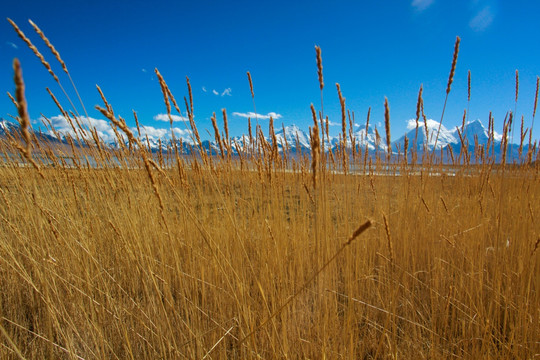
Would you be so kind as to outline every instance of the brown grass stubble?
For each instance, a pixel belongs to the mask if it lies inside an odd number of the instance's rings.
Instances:
[[[301,157],[294,173],[274,168],[272,182],[262,181],[257,172],[241,171],[233,166],[217,166],[219,158],[186,172],[183,179],[175,168],[161,167],[149,157],[140,141],[134,148],[115,153],[126,158],[124,168],[110,167],[111,150],[98,150],[103,154],[96,167],[42,167],[43,179],[31,168],[18,167],[14,160],[0,167],[2,192],[0,252],[0,313],[3,331],[1,358],[80,357],[84,358],[271,357],[381,357],[387,355],[406,357],[461,357],[528,358],[539,352],[539,290],[538,234],[537,169],[508,167],[503,194],[500,175],[482,167],[479,176],[406,176],[394,177],[331,173],[320,168],[320,162]],[[352,244],[350,234],[366,218],[373,219],[374,227]],[[306,189],[306,171],[312,167],[313,186]],[[108,105],[104,113],[124,126]],[[317,129],[311,133],[314,147],[319,150]],[[87,154],[74,146],[74,157]],[[314,129],[318,128],[317,115],[313,108]],[[191,121],[193,105],[186,107]],[[187,156],[181,162],[197,161]],[[314,237],[320,245],[315,251]]]

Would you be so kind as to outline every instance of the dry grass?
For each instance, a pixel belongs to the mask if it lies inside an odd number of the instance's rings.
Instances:
[[[489,159],[480,165],[449,168],[437,163],[417,164],[376,159],[341,148],[341,153],[328,153],[319,139],[323,119],[312,105],[313,127],[310,132],[314,156],[281,154],[256,131],[248,149],[239,147],[240,156],[231,156],[226,113],[223,109],[225,138],[221,139],[215,115],[211,118],[220,149],[220,156],[182,155],[175,151],[151,155],[142,140],[131,132],[108,103],[98,109],[130,142],[114,150],[101,143],[92,129],[77,129],[84,147],[76,146],[70,137],[69,155],[48,143],[33,141],[33,158],[39,167],[25,167],[25,159],[16,157],[19,134],[0,140],[0,196],[0,358],[119,358],[366,358],[536,358],[540,352],[540,267],[538,247],[540,242],[539,167],[525,165],[496,168]],[[417,107],[417,123],[424,110],[421,87]],[[193,128],[193,104],[191,96],[185,108]],[[318,48],[317,61],[322,92],[322,62]],[[174,99],[163,79],[164,100]],[[387,105],[386,133],[390,139],[389,109]],[[88,158],[94,159],[94,166],[85,165]]]
[[[470,357],[528,358],[539,352],[538,252],[534,252],[539,232],[537,223],[539,190],[534,175],[506,179],[505,194],[498,193],[500,178],[487,174],[470,177],[375,177],[373,188],[367,176],[326,175],[319,189],[316,209],[302,185],[304,175],[276,172],[272,184],[260,183],[256,172],[239,170],[188,172],[189,191],[183,188],[175,170],[157,175],[164,208],[164,218],[144,170],[96,169],[46,169],[44,181],[32,169],[7,166],[1,169],[5,196],[1,214],[2,239],[0,253],[2,325],[27,358],[64,356],[58,345],[84,358],[202,357],[213,347],[212,357],[344,357],[380,357],[387,353],[410,358],[422,353],[425,357]],[[367,217],[374,221],[374,229],[368,231],[264,326],[260,328],[319,268]],[[6,341],[2,357],[13,356]],[[239,345],[239,340],[256,329],[257,333]],[[501,217],[501,235],[497,235],[497,218]],[[500,214],[497,201],[504,202]],[[34,333],[50,341],[39,340]]]

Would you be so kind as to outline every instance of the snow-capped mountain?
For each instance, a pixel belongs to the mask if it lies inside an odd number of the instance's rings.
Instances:
[[[310,144],[309,137],[306,132],[301,129],[298,126],[292,125],[280,128],[275,131],[276,142],[277,142],[278,151],[283,152],[288,145],[289,151],[294,152],[301,150],[304,152],[310,150]],[[237,150],[234,144],[238,144],[238,148],[244,151],[244,144],[248,149],[251,145],[250,140],[248,135],[242,135],[231,138],[232,150],[234,154],[237,154]],[[273,139],[265,136],[264,139],[271,144]],[[215,143],[216,151],[219,151],[219,146]]]
[[[412,119],[408,121],[407,129],[411,129],[408,132],[393,143],[393,149],[396,149],[397,145],[402,149],[404,148],[405,135],[408,138],[409,144],[409,149],[416,148],[417,151],[423,151],[426,144],[429,151],[433,150],[434,146],[438,149],[444,148],[450,144],[456,144],[460,142],[459,137],[455,129],[451,130],[447,129],[444,125],[441,125],[438,140],[437,138],[437,134],[439,127],[439,122],[432,120],[427,120],[427,131],[428,135],[426,139],[426,124],[422,119],[418,123],[418,128],[416,125],[416,121]],[[435,145],[435,141],[438,143]]]
[[[479,144],[486,144],[489,138],[489,133],[487,129],[483,126],[480,120],[473,120],[475,121],[468,122],[463,129],[462,136],[466,142],[470,144],[474,144],[476,137]],[[458,138],[457,129],[455,131]],[[494,134],[495,138],[499,134]]]
[[[0,135],[5,135],[7,130],[7,132],[14,132],[18,131],[19,127],[19,125],[15,123],[8,121],[2,118],[0,118]]]
[[[353,136],[358,147],[363,149],[367,146],[369,151],[374,151],[378,148],[380,150],[386,151],[387,147],[385,139],[380,134],[379,144],[377,144],[377,133],[375,128],[371,124],[366,132],[366,125],[361,125],[353,132]],[[353,145],[348,142],[348,148]]]
[[[465,148],[470,155],[475,151],[476,142],[479,146],[486,146],[490,138],[489,131],[485,128],[480,120],[474,120],[465,124],[462,132],[461,126],[449,130],[442,124],[436,147],[438,151],[451,147],[453,152],[456,156],[464,151],[459,134],[461,132],[462,138],[465,143]],[[425,129],[425,125],[423,121],[419,121],[419,126],[417,131],[415,120],[409,120],[408,125],[409,131],[403,136],[393,143],[393,147],[394,153],[397,148],[403,149],[405,136],[407,136],[409,143],[409,149],[416,147],[417,151],[421,153],[425,150],[432,152],[434,150],[435,140],[439,123],[432,120],[428,120],[428,129],[429,139],[426,143]],[[501,147],[502,135],[494,131],[490,151],[490,156],[494,156],[496,162],[501,161],[504,148]],[[512,162],[519,159],[519,144],[507,144],[506,157],[508,162]],[[523,154],[526,154],[528,150],[528,144],[523,146]],[[416,146],[414,142],[416,137]],[[447,159],[445,154],[445,161]]]
[[[290,125],[283,128],[275,132],[275,135],[279,151],[283,150],[285,146],[285,141],[286,141],[290,149],[299,150],[298,146],[304,151],[310,149],[310,145],[309,136],[302,130],[298,126],[294,125]]]
[[[13,122],[0,118],[0,137],[5,137],[7,133],[12,134],[18,134],[17,137],[21,136],[20,135],[20,124]],[[57,138],[46,133],[42,133],[41,131],[35,131],[36,137],[44,141],[55,143],[60,142]]]

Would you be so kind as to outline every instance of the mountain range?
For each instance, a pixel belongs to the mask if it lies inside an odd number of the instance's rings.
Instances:
[[[449,152],[447,148],[451,147],[455,157],[463,150],[457,127],[453,129],[447,129],[444,125],[440,125],[440,130],[436,145],[435,141],[439,123],[433,120],[427,120],[427,138],[426,134],[426,124],[421,120],[416,127],[416,120],[408,120],[408,132],[391,143],[393,156],[397,156],[399,152],[403,153],[406,137],[408,141],[408,148],[410,152],[414,147],[419,155],[426,150],[440,154],[443,148],[444,161],[449,161]],[[355,141],[356,147],[364,152],[367,146],[369,155],[388,153],[384,129],[379,130],[371,124],[367,130],[365,125],[359,125],[348,135],[346,145],[350,152],[352,148],[351,134]],[[310,153],[310,139],[307,132],[295,125],[288,125],[275,131],[275,135],[278,151],[283,152],[287,146],[291,153]],[[480,120],[474,120],[465,124],[461,132],[463,141],[467,144],[466,149],[471,154],[475,151],[475,144],[486,147],[490,138],[489,130],[485,128]],[[494,156],[496,162],[500,162],[502,157],[502,150],[501,146],[502,136],[494,131],[490,154]],[[182,145],[183,154],[189,154],[197,148],[192,138],[183,134],[182,138],[176,137],[177,146]],[[249,147],[249,137],[245,135],[231,137],[232,153],[237,156],[237,148],[242,150],[244,146]],[[0,136],[5,136],[6,131],[17,132],[20,125],[0,118]],[[519,159],[519,144],[508,144],[507,151],[507,161],[512,162]],[[340,144],[340,137],[328,137],[324,136],[325,151],[331,150],[335,151]],[[159,138],[148,136],[147,140],[145,135],[141,140],[154,151],[159,151]],[[214,141],[205,140],[201,143],[207,151],[217,155],[220,151],[218,144]],[[65,142],[65,138],[58,140],[50,130],[49,132],[35,134],[40,138],[52,142]],[[162,138],[162,150],[172,143],[170,139]],[[118,147],[118,141],[108,141],[107,144],[113,148]],[[522,149],[523,154],[527,153],[528,143]],[[271,145],[272,139],[264,137]]]

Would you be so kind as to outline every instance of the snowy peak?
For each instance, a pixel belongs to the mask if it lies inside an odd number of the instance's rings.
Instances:
[[[445,126],[434,120],[430,119],[425,122],[422,120],[417,123],[415,119],[410,119],[407,124],[408,132],[403,136],[394,142],[395,145],[399,145],[403,149],[405,136],[407,137],[409,142],[409,148],[415,147],[415,138],[416,140],[416,150],[423,150],[425,145],[427,146],[428,150],[433,150],[434,147],[440,149],[452,144],[459,142],[459,138],[454,130],[448,130]],[[427,129],[427,139],[426,136],[426,127]],[[437,133],[439,134],[437,138]]]
[[[368,128],[366,132],[366,125],[361,125],[353,132],[353,136],[357,145],[363,148],[367,146],[369,150],[375,150],[377,147],[377,131],[371,124]],[[382,137],[379,140],[379,148],[383,148],[386,149],[386,143]]]
[[[293,124],[294,125],[287,126],[275,132],[276,139],[278,146],[285,147],[285,140],[291,149],[296,149],[298,140],[298,146],[304,149],[310,148],[310,144],[309,137],[304,131],[297,126]]]
[[[19,125],[12,122],[6,120],[2,118],[0,118],[0,135],[5,135],[6,132],[9,132],[18,131],[19,127]]]
[[[489,136],[487,129],[483,125],[480,120],[474,120],[466,123],[462,132],[462,136],[464,139],[464,141],[468,141],[469,144],[474,144],[475,138],[476,137],[479,144],[487,143]],[[456,128],[455,132],[455,136],[459,139],[459,135]],[[460,131],[461,133],[461,128]]]

